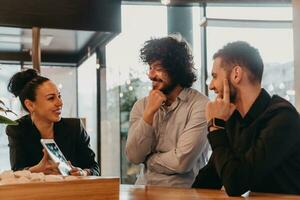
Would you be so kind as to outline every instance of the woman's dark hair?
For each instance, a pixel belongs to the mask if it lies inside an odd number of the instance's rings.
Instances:
[[[234,65],[238,65],[247,69],[250,73],[248,73],[249,77],[249,80],[253,83],[257,82],[261,83],[263,73],[264,65],[261,57],[258,50],[250,45],[246,42],[242,41],[235,41],[237,42],[232,42],[225,45],[224,47],[214,54],[213,59],[220,57],[225,65],[221,65],[227,70],[231,70],[233,66]]]
[[[178,84],[185,88],[191,87],[193,83],[197,80],[195,73],[193,58],[189,45],[182,38],[178,39],[174,37],[170,36],[166,37],[157,39],[152,39],[145,42],[143,47],[140,51],[140,57],[143,63],[151,64],[156,61],[160,61],[162,66],[168,73],[173,83]]]
[[[9,92],[10,92],[20,99],[22,105],[25,110],[28,111],[24,103],[25,100],[28,99],[32,101],[35,101],[36,95],[36,91],[39,86],[50,79],[47,78],[39,75],[37,71],[33,69],[28,69],[28,70],[20,72],[17,73],[13,75],[9,81],[7,88]]]

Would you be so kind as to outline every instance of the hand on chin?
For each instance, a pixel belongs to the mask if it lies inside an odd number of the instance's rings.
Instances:
[[[157,90],[162,91],[163,87],[160,85],[156,85],[152,87],[154,89],[152,90]]]

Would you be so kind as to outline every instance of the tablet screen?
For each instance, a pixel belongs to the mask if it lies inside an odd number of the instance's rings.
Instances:
[[[49,151],[49,154],[50,152],[53,156],[50,157],[55,161],[53,162],[67,162],[63,155],[62,155],[61,151],[60,151],[55,143],[45,143],[46,146]]]
[[[41,139],[41,142],[44,147],[47,151],[50,157],[55,163],[59,163],[58,168],[61,174],[65,176],[69,175],[69,170],[70,172],[71,168],[68,163],[63,154],[60,150],[59,148],[53,139]]]

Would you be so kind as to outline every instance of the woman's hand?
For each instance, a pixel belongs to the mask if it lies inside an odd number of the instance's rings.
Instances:
[[[44,154],[42,160],[36,165],[34,166],[29,168],[29,172],[30,171],[34,173],[36,173],[43,172],[45,174],[56,174],[54,175],[60,174],[58,168],[59,163],[54,163],[54,162],[50,160],[47,152],[44,148],[43,151]]]
[[[68,162],[71,167],[70,175],[77,176],[87,176],[91,175],[90,172],[90,170],[86,169],[82,169],[78,167],[74,167],[69,160]]]

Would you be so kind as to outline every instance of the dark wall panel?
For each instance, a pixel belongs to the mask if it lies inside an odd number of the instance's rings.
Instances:
[[[0,0],[0,26],[6,26],[30,28],[34,26],[45,28],[72,29],[75,30],[86,30],[112,32],[121,32],[121,0]]]

